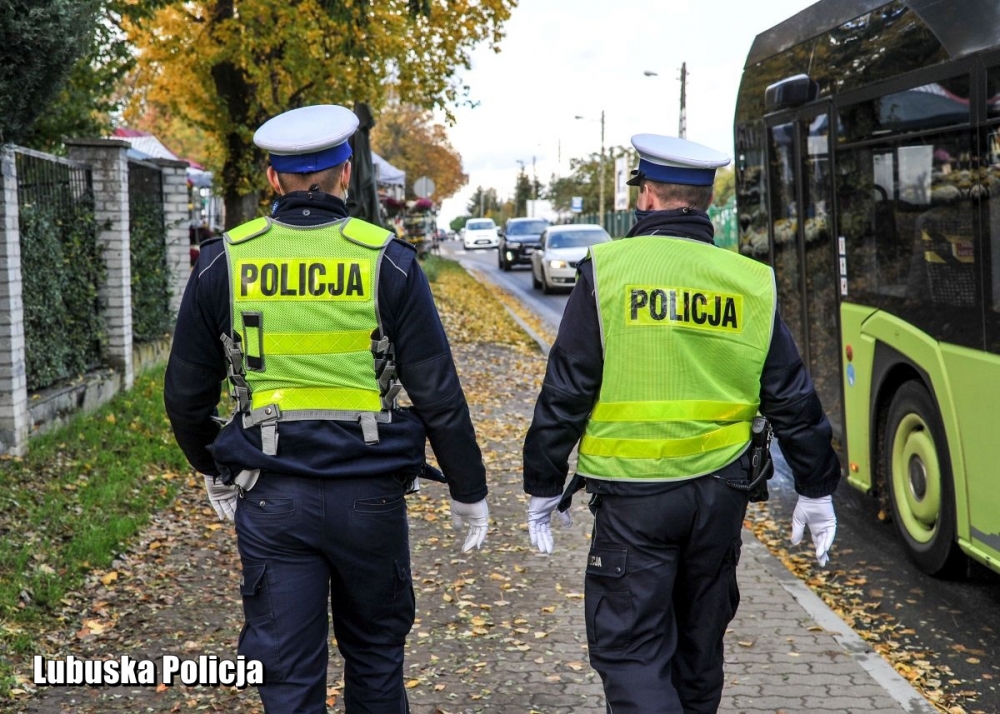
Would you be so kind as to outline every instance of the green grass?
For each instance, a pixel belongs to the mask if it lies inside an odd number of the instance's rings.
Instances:
[[[461,269],[455,261],[442,258],[436,255],[430,254],[422,261],[421,266],[428,279],[429,282],[433,283],[437,281],[439,275],[442,270],[448,270]]]
[[[162,406],[163,367],[138,375],[134,387],[94,413],[79,416],[63,428],[30,441],[26,457],[0,457],[0,700],[8,694],[13,682],[12,664],[4,655],[36,653],[38,633],[56,625],[62,598],[82,585],[89,571],[107,568],[115,557],[124,551],[128,541],[149,519],[150,515],[170,501],[180,479],[161,477],[187,471],[188,466],[173,437]]]

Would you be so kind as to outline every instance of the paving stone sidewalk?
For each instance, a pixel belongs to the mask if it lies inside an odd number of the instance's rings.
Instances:
[[[440,484],[428,484],[410,500],[412,568],[418,607],[417,621],[406,648],[406,681],[413,714],[459,714],[486,712],[557,714],[605,712],[600,682],[588,664],[583,609],[583,570],[592,520],[581,498],[573,505],[574,526],[556,532],[556,551],[548,557],[532,552],[524,525],[526,500],[521,488],[521,448],[546,358],[540,352],[496,345],[454,345],[454,350],[487,462],[492,526],[483,550],[462,556],[449,522],[447,492]],[[731,714],[818,712],[928,713],[936,711],[767,551],[748,529],[739,572],[743,602],[726,640],[727,678],[721,712]],[[145,585],[145,601],[134,601],[112,591],[94,592],[95,602],[115,625],[102,635],[85,637],[69,655],[104,657],[130,656],[156,658],[165,653],[234,655],[240,621],[237,591],[238,562],[231,530],[217,528],[207,508],[174,508],[161,513],[121,569]],[[120,712],[261,711],[254,690],[177,686],[168,688],[46,688],[9,710],[51,714]],[[336,655],[330,663],[330,711],[342,712],[342,663]],[[201,492],[193,484],[185,497],[197,503]],[[160,542],[155,559],[149,557],[152,542]]]

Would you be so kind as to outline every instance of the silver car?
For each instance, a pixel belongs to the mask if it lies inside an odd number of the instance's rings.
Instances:
[[[532,276],[533,288],[541,288],[546,295],[558,287],[572,287],[576,281],[577,263],[587,255],[588,249],[591,245],[611,241],[611,236],[599,224],[568,224],[548,227],[541,237],[541,247],[531,254]]]

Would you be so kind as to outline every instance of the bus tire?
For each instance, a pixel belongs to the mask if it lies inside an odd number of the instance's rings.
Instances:
[[[957,520],[953,480],[943,428],[934,400],[926,388],[918,381],[912,380],[902,384],[895,394],[889,408],[885,438],[882,450],[895,523],[910,559],[920,570],[932,576],[944,578],[960,576],[966,571],[967,561],[956,541]]]

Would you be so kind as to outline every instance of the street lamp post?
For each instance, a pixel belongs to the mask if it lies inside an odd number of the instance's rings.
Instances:
[[[686,137],[686,79],[687,75],[686,62],[682,62],[680,80],[681,84],[680,95],[680,107],[678,135],[681,139]],[[659,76],[657,72],[649,70],[644,70],[643,75],[647,77],[654,77]]]
[[[599,221],[603,228],[605,221],[605,119],[605,112],[602,108],[600,121],[601,127],[601,144],[599,164]],[[585,117],[576,114],[575,119],[585,119]]]

